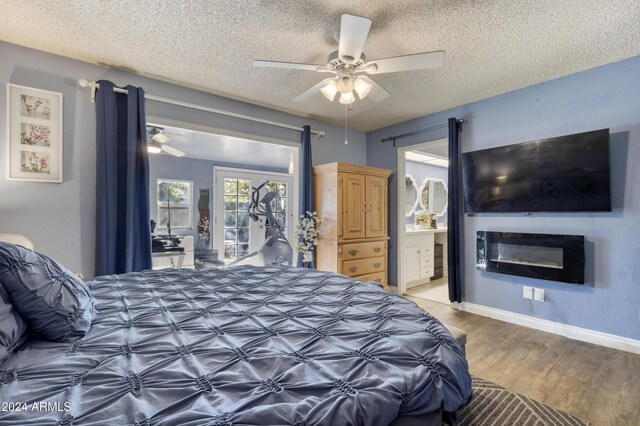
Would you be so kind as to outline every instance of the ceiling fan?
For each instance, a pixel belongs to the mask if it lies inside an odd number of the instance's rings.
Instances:
[[[323,80],[294,99],[294,101],[306,101],[319,92],[332,101],[340,93],[339,102],[346,105],[353,103],[356,99],[355,94],[361,100],[368,95],[373,101],[378,102],[389,97],[390,93],[364,74],[372,75],[395,72],[416,70],[441,67],[444,63],[445,51],[426,52],[408,55],[375,60],[367,62],[363,51],[372,21],[366,18],[347,14],[342,14],[338,50],[330,54],[326,65],[320,65],[274,61],[254,60],[253,64],[257,67],[265,67],[295,69],[333,74],[334,76]]]
[[[147,126],[147,132],[150,139],[148,143],[147,149],[149,153],[159,153],[162,151],[177,157],[182,157],[186,155],[184,152],[176,148],[167,145],[165,144],[173,139],[166,135],[164,129],[160,127],[154,126]]]

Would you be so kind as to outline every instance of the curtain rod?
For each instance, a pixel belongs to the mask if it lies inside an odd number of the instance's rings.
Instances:
[[[222,115],[233,117],[269,125],[303,132],[303,128],[279,122],[268,120],[246,115],[218,109],[208,107],[157,96],[145,94],[145,99],[154,101],[183,107]],[[91,102],[95,104],[95,94],[97,89],[99,89],[99,84],[94,81],[89,81],[85,79],[80,79],[79,83],[81,87],[89,87],[91,90]],[[119,93],[128,94],[128,90],[117,87],[113,87],[113,91]],[[311,133],[320,137],[326,136],[324,131],[311,130]]]
[[[449,123],[444,123],[436,125],[410,132],[395,136],[385,138],[381,139],[381,142],[384,143],[391,141],[393,142],[393,147],[396,148],[396,140],[400,138],[411,136],[432,130],[440,128],[447,127]],[[460,123],[464,123],[464,119],[458,119],[457,122]]]

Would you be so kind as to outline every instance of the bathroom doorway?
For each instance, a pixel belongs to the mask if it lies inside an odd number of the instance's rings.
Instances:
[[[398,272],[398,293],[443,303],[449,304],[449,298],[447,274],[447,222],[448,178],[448,139],[443,139],[401,148],[398,151]]]

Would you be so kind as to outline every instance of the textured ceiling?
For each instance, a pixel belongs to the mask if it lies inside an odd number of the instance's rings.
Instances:
[[[304,103],[293,103],[292,99],[327,76],[316,72],[252,68],[252,59],[262,59],[324,64],[328,54],[336,49],[341,13],[349,13],[370,18],[373,23],[364,52],[369,60],[435,50],[446,50],[445,66],[439,69],[372,76],[393,95],[378,104],[366,99],[356,103],[349,119],[350,127],[360,130],[371,130],[640,54],[640,0],[425,0],[363,1],[327,0],[218,0],[214,1],[136,0],[0,0],[1,11],[0,39],[6,41],[90,62],[129,68],[141,74],[222,95],[337,124],[343,124],[344,107],[319,95]]]

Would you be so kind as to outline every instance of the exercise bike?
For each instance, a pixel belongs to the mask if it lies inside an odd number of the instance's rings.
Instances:
[[[261,216],[265,218],[265,240],[261,247],[256,251],[239,258],[226,266],[232,266],[248,264],[259,266],[288,266],[292,264],[293,254],[293,250],[274,214],[271,207],[271,202],[275,199],[277,195],[275,191],[269,191],[260,200],[260,192],[270,181],[266,181],[257,187],[252,187],[251,201],[248,210],[249,217],[254,222],[259,221]]]

